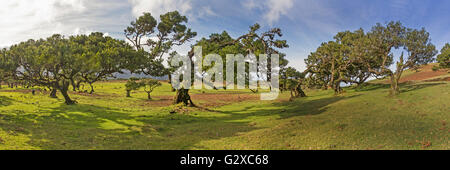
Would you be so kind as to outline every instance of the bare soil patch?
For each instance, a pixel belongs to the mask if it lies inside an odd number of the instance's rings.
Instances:
[[[259,100],[259,95],[257,94],[210,94],[204,93],[206,94],[191,94],[191,98],[195,104],[201,107],[208,108],[218,107],[221,106],[232,103],[247,101],[255,100]],[[169,106],[173,104],[173,97],[175,96],[155,96],[153,100],[146,100],[142,105],[142,106],[146,105],[163,107],[165,106]]]
[[[195,104],[195,101],[203,101],[200,105],[204,107],[217,107],[232,103],[236,103],[246,101],[250,101],[259,100],[260,98],[259,94],[192,94],[191,97]]]

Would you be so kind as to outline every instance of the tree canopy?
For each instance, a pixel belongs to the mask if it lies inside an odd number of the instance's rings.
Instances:
[[[93,33],[89,36],[83,35],[78,35],[67,38],[61,35],[56,34],[46,39],[30,40],[12,46],[8,51],[10,58],[14,64],[21,67],[14,70],[18,80],[25,80],[41,86],[46,86],[53,89],[59,90],[63,96],[67,105],[76,103],[69,97],[68,92],[69,85],[76,81],[90,83],[92,88],[93,82],[112,76],[112,74],[126,68],[122,63],[126,63],[127,55],[135,56],[140,55],[133,48],[124,41],[114,39],[110,37],[106,37],[101,33]]]
[[[315,52],[311,53],[305,61],[308,67],[306,71],[311,73],[308,78],[310,83],[317,83],[323,86],[332,87],[338,95],[341,91],[340,82],[361,84],[367,80],[370,76],[381,77],[389,77],[391,81],[391,93],[396,94],[400,93],[398,85],[399,80],[404,70],[410,68],[415,69],[420,65],[432,62],[437,52],[430,39],[429,34],[424,28],[419,29],[406,28],[399,22],[390,22],[385,25],[377,23],[370,31],[366,33],[361,29],[352,32],[348,31],[340,32],[334,37],[335,41],[331,41],[327,43],[323,43]],[[392,71],[389,67],[393,64],[394,58],[393,49],[401,49],[405,52],[401,55],[396,63],[396,70]]]
[[[441,50],[439,55],[437,56],[437,60],[440,65],[441,68],[450,68],[450,44],[448,43],[446,43],[444,47]]]

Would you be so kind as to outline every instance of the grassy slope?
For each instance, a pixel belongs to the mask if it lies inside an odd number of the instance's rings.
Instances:
[[[402,78],[400,80],[401,84],[407,81],[421,81],[429,79],[444,78],[449,77],[450,75],[445,73],[450,71],[449,69],[441,69],[436,72],[431,69],[435,66],[439,66],[439,64],[437,63],[429,63],[431,64],[424,65],[420,67],[417,71],[415,70],[409,69],[405,70],[402,74]],[[373,83],[382,84],[389,84],[390,82],[390,78],[388,77],[384,77],[386,78],[377,79],[369,81],[369,82]],[[426,74],[421,76],[420,75],[420,74]]]
[[[80,104],[66,107],[61,99],[49,99],[46,94],[38,94],[34,96],[29,93],[13,92],[8,89],[0,89],[0,149],[450,149],[448,125],[450,114],[450,82],[433,82],[402,86],[403,93],[397,97],[388,97],[388,88],[384,85],[370,85],[361,90],[348,89],[344,95],[334,96],[331,91],[308,91],[309,97],[298,99],[292,102],[270,101],[245,101],[209,109],[199,108],[191,108],[185,113],[169,114],[171,107],[157,107],[146,100],[146,94],[142,91],[132,94],[133,98],[125,98],[123,84],[119,82],[97,83],[96,95],[90,96],[71,94]],[[165,83],[153,93],[156,102],[165,96],[174,95]],[[252,95],[247,91],[218,91],[206,90],[205,94],[214,93],[240,93],[244,95]],[[211,99],[194,101],[205,106],[210,102],[218,99],[211,95]],[[284,93],[280,99],[288,99],[288,94]],[[192,93],[202,93],[200,90]]]
[[[358,91],[348,90],[347,94],[340,96],[333,96],[328,92],[312,93],[307,99],[299,99],[291,103],[278,103],[268,104],[263,107],[254,104],[240,105],[238,107],[247,107],[247,111],[240,112],[237,106],[227,106],[220,109],[234,113],[239,113],[258,130],[223,139],[204,141],[196,145],[198,148],[215,149],[340,149],[449,149],[449,130],[446,125],[450,117],[450,109],[448,105],[450,100],[450,84],[430,83],[412,86],[402,89],[406,92],[395,98],[386,96],[387,90],[383,88],[369,91]],[[241,118],[235,121],[243,121]]]

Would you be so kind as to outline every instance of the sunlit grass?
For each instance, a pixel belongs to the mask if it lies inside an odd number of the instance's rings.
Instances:
[[[153,93],[154,101],[148,101],[145,91],[134,91],[131,98],[125,97],[124,82],[114,81],[95,83],[96,91],[92,96],[82,93],[70,93],[71,97],[79,102],[75,105],[64,105],[61,95],[58,99],[50,99],[47,94],[39,93],[33,95],[29,92],[6,88],[0,89],[0,149],[450,149],[448,124],[450,116],[450,84],[446,82],[433,82],[402,86],[402,93],[396,97],[388,96],[389,87],[384,85],[371,85],[357,89],[347,88],[344,94],[335,96],[332,91],[307,91],[308,97],[296,99],[292,102],[287,102],[288,93],[281,94],[280,100],[272,101],[248,100],[240,101],[222,101],[220,105],[209,107],[210,103],[224,99],[213,97],[195,101],[201,107],[195,108],[186,108],[181,112],[171,114],[172,106],[159,106],[151,103],[175,95],[166,82]],[[256,95],[248,90],[193,90],[191,94],[220,94],[227,93],[243,95]]]

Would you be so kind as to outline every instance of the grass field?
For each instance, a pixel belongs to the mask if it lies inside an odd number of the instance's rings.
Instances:
[[[261,101],[258,94],[254,94],[248,90],[195,90],[191,92],[193,100],[199,107],[191,108],[172,106],[171,99],[174,93],[170,91],[170,85],[165,83],[152,94],[154,99],[149,101],[144,91],[133,92],[131,98],[125,98],[124,82],[117,81],[95,83],[96,91],[93,95],[82,93],[70,93],[71,97],[79,102],[75,105],[65,105],[60,94],[58,99],[49,98],[47,92],[38,92],[34,95],[27,89],[16,89],[4,88],[0,89],[0,149],[302,149],[450,149],[448,122],[450,118],[450,83],[445,81],[406,83],[401,86],[402,93],[395,97],[388,96],[389,86],[384,84],[370,84],[358,89],[347,87],[344,94],[335,96],[332,91],[306,91],[308,97],[289,102],[289,93],[283,93],[277,101]],[[169,113],[175,109],[179,111],[174,114]]]

